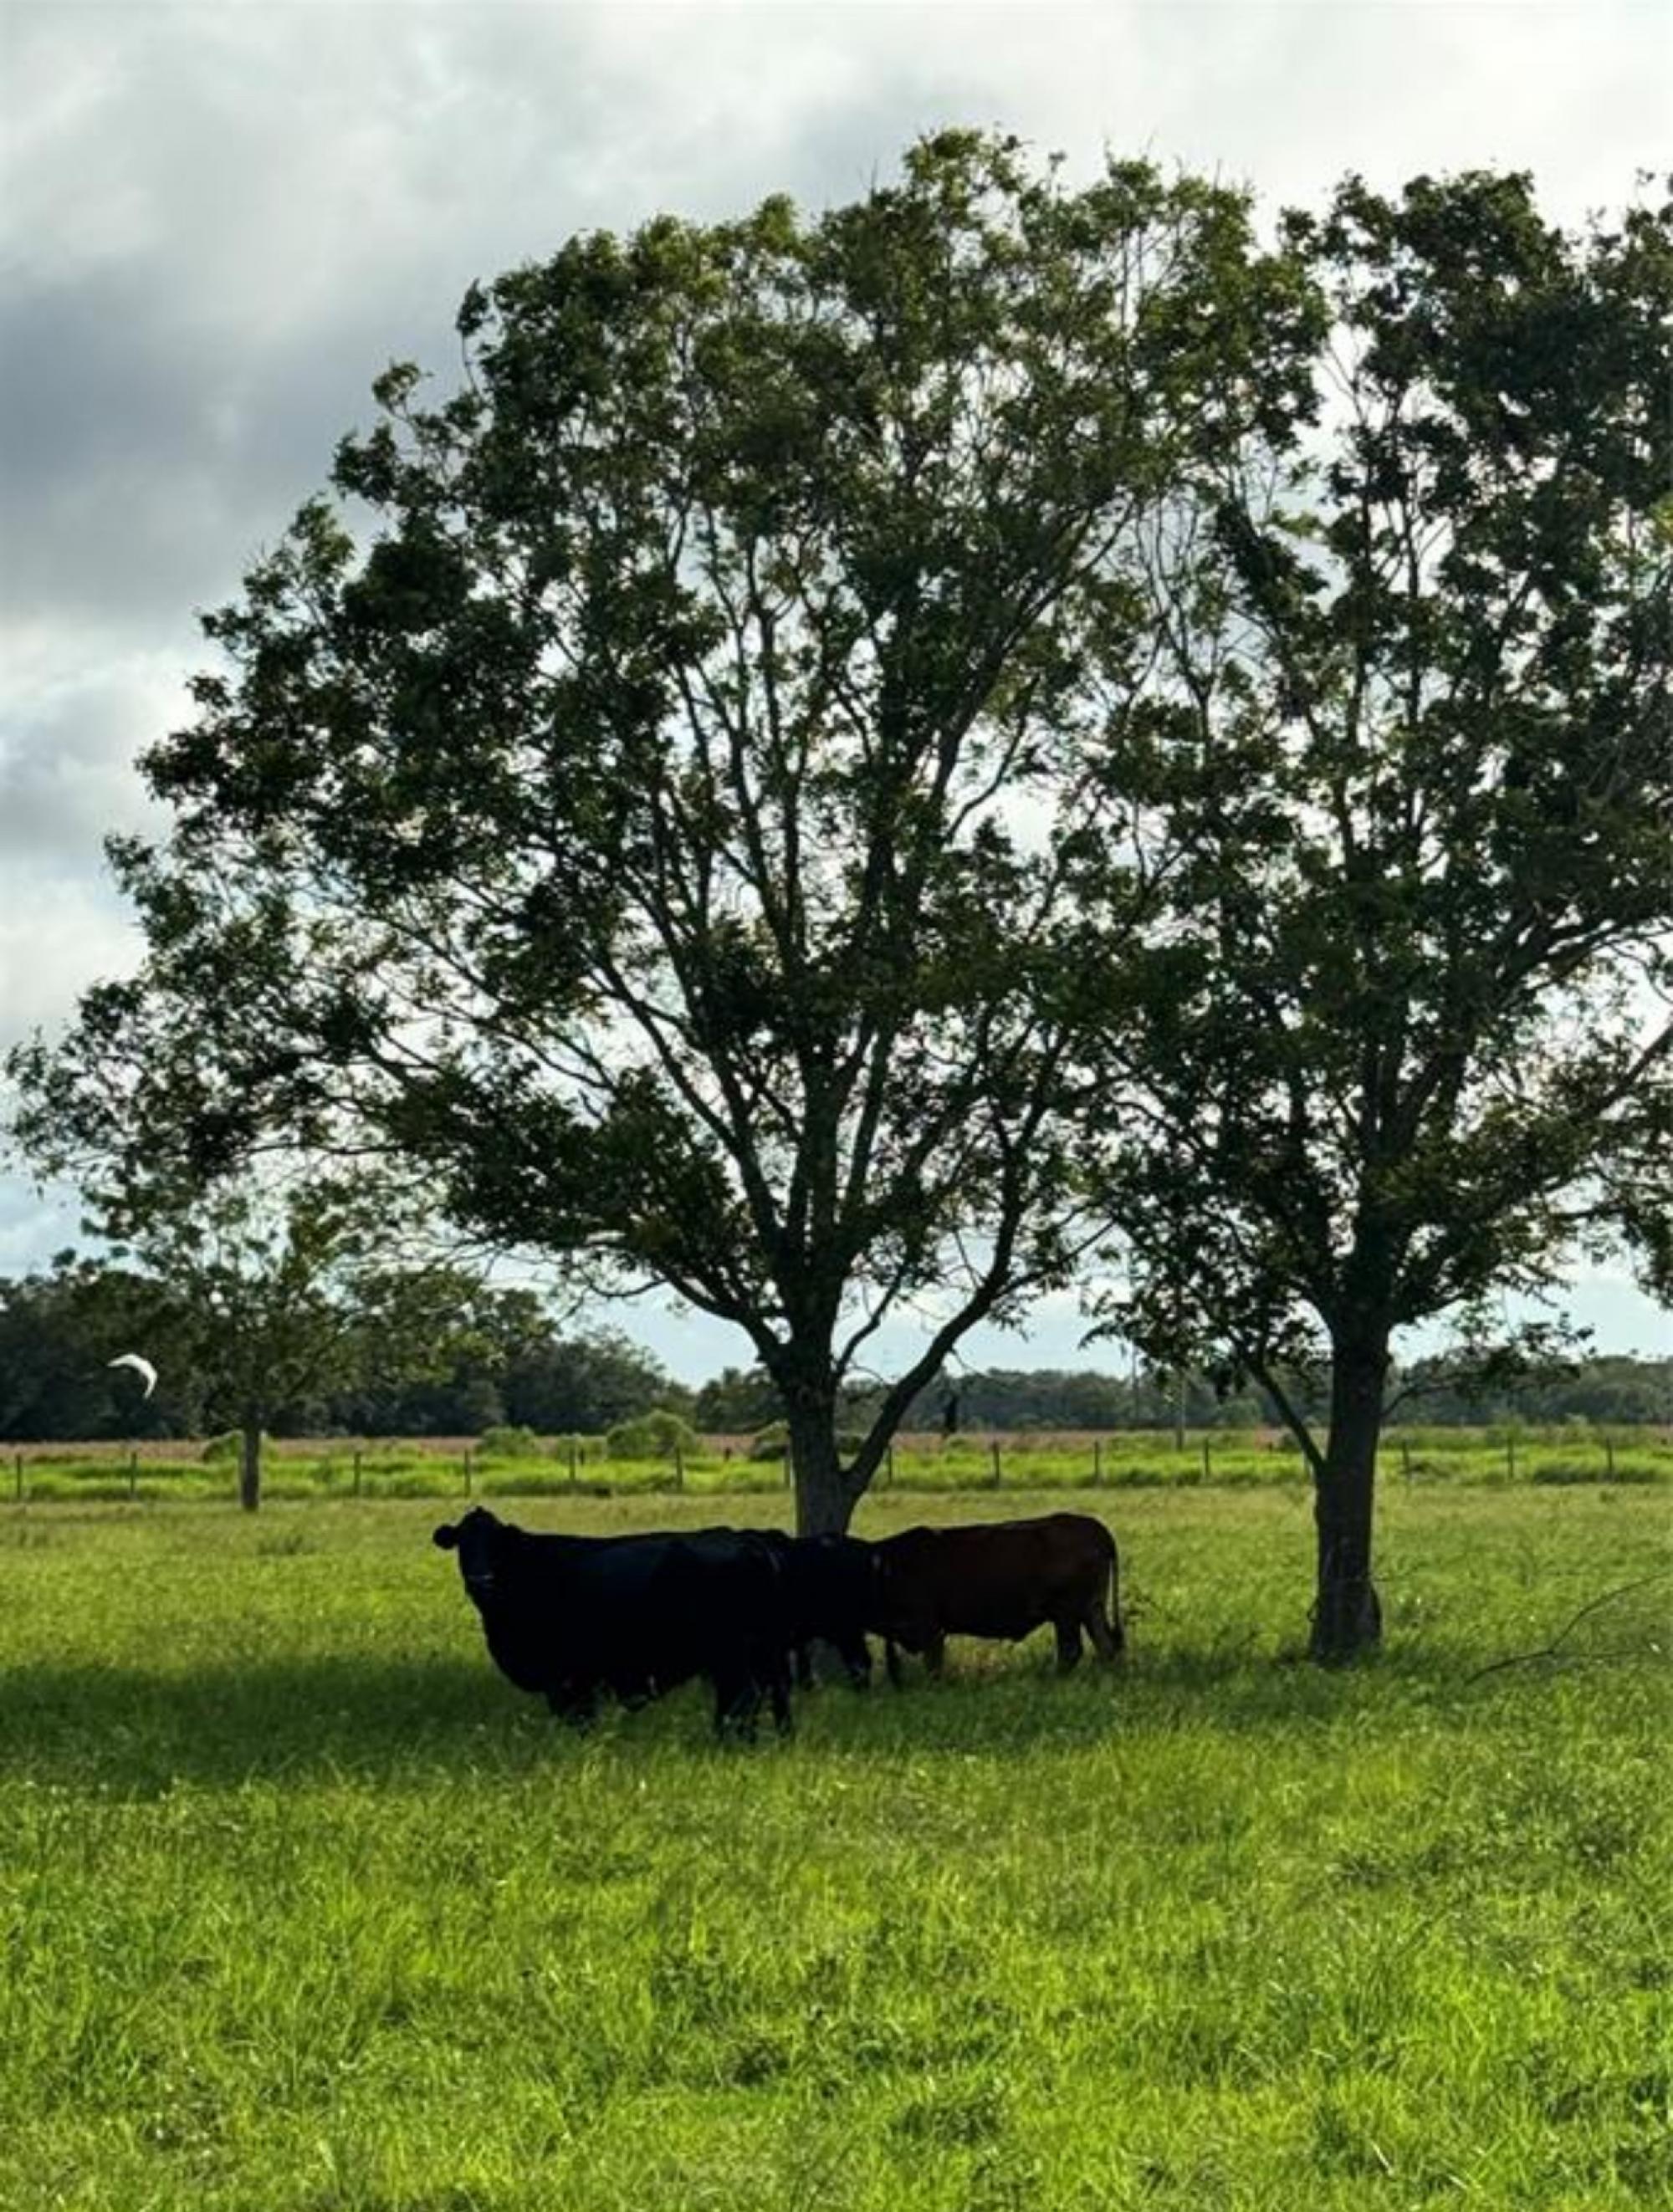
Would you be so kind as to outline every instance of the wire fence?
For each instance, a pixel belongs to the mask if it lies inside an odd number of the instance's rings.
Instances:
[[[517,1498],[571,1494],[605,1498],[666,1494],[763,1495],[794,1486],[788,1455],[720,1443],[632,1460],[605,1456],[602,1438],[554,1438],[540,1455],[497,1455],[470,1440],[283,1442],[265,1450],[261,1493],[273,1498]],[[1120,1432],[1044,1441],[1018,1435],[904,1442],[885,1453],[873,1490],[928,1492],[1305,1486],[1308,1473],[1299,1451],[1279,1441],[1206,1431],[1177,1441],[1167,1434]],[[1394,1433],[1378,1458],[1383,1484],[1673,1484],[1673,1439],[1659,1431],[1463,1433],[1451,1438],[1429,1431],[1414,1438]],[[149,1503],[238,1498],[237,1458],[187,1444],[9,1447],[10,1481],[0,1492],[13,1506],[62,1501]]]

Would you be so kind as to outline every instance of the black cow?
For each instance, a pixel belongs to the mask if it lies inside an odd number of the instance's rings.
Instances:
[[[1116,1547],[1104,1524],[1087,1516],[1060,1513],[1033,1519],[907,1530],[874,1545],[876,1586],[872,1626],[885,1637],[885,1659],[891,1683],[901,1682],[900,1649],[922,1654],[931,1674],[940,1674],[948,1634],[1019,1640],[1049,1620],[1056,1631],[1059,1673],[1068,1673],[1081,1658],[1081,1630],[1087,1630],[1101,1658],[1110,1661],[1124,1648],[1118,1603]]]
[[[798,1538],[772,1528],[759,1534],[773,1547],[782,1569],[783,1617],[797,1685],[806,1689],[812,1680],[810,1646],[818,1640],[835,1647],[851,1685],[860,1690],[870,1686],[872,1659],[865,1632],[874,1610],[873,1547],[847,1535],[830,1534]]]
[[[751,1534],[727,1529],[599,1538],[528,1533],[478,1507],[433,1533],[437,1547],[457,1551],[464,1584],[482,1620],[490,1655],[514,1685],[546,1698],[553,1711],[578,1726],[589,1723],[604,1692],[632,1706],[701,1674],[715,1692],[715,1730],[752,1738],[762,1694],[769,1695],[780,1733],[790,1726],[782,1570],[771,1546]]]

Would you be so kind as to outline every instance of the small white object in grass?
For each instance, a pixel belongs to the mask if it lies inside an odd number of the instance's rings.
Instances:
[[[145,1386],[143,1395],[148,1399],[152,1395],[156,1379],[156,1370],[153,1364],[140,1355],[127,1353],[117,1357],[106,1364],[111,1368],[131,1367],[143,1378]]]

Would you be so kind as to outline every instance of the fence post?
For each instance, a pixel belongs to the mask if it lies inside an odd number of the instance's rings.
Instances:
[[[137,1456],[136,1449],[131,1446],[129,1456],[129,1475],[128,1492],[130,1501],[133,1500],[137,1495]]]
[[[467,1449],[461,1462],[464,1480],[465,1494],[468,1499],[472,1494],[473,1465],[473,1455]]]
[[[990,1452],[992,1465],[992,1486],[996,1489],[1001,1486],[1002,1476],[1001,1444],[996,1437],[990,1440]]]
[[[21,1503],[23,1498],[23,1455],[21,1450],[14,1453],[14,1494],[15,1501]]]
[[[362,1496],[362,1451],[356,1447],[353,1454],[353,1494],[357,1499]]]
[[[1095,1437],[1093,1442],[1092,1483],[1095,1487],[1102,1486],[1102,1462],[1101,1439]]]
[[[1212,1449],[1210,1437],[1206,1434],[1202,1437],[1201,1450],[1202,1474],[1205,1482],[1212,1481]]]
[[[1606,1465],[1606,1480],[1612,1482],[1615,1480],[1615,1447],[1612,1437],[1606,1434],[1603,1438]]]
[[[676,1437],[673,1446],[675,1486],[677,1492],[684,1492],[684,1470],[682,1449],[679,1441]]]
[[[577,1439],[572,1431],[568,1440],[568,1477],[569,1488],[573,1490],[576,1487],[578,1462]]]

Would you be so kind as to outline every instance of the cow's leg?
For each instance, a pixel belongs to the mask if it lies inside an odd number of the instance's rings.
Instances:
[[[794,1651],[794,1677],[796,1686],[805,1692],[815,1685],[810,1644],[802,1643],[796,1645]]]
[[[851,1639],[844,1639],[837,1647],[851,1686],[862,1691],[869,1688],[872,1676],[872,1659],[869,1648],[863,1635]]]
[[[892,1639],[885,1639],[885,1668],[891,1685],[897,1690],[903,1686],[903,1672],[899,1649]]]
[[[791,1694],[794,1654],[769,1641],[758,1649],[750,1666],[752,1683],[757,1699],[763,1690],[770,1700],[776,1729],[781,1738],[789,1736],[794,1729]]]
[[[943,1678],[946,1639],[944,1633],[933,1632],[924,1647],[923,1653],[926,1672],[932,1680],[939,1680]]]
[[[1057,1671],[1060,1676],[1068,1674],[1077,1667],[1082,1656],[1082,1644],[1080,1624],[1071,1616],[1056,1620],[1054,1623],[1057,1652]]]
[[[790,1683],[788,1670],[781,1666],[774,1671],[770,1682],[770,1693],[776,1731],[782,1739],[788,1736],[794,1732],[794,1719],[790,1693]]]
[[[755,1741],[756,1717],[760,1701],[760,1687],[748,1671],[717,1673],[713,1678],[715,1697],[714,1728],[718,1739],[733,1734],[746,1743]]]
[[[595,1685],[565,1682],[548,1688],[547,1700],[551,1711],[577,1732],[583,1732],[591,1727],[596,1717],[598,1698]]]

